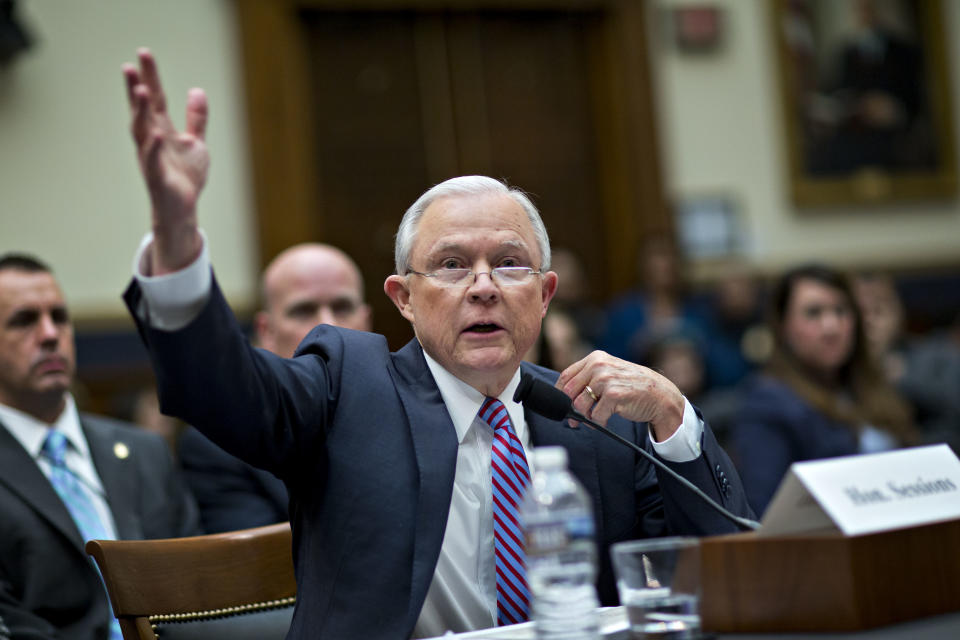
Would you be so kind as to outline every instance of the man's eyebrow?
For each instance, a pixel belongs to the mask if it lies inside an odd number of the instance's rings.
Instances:
[[[456,252],[461,252],[466,251],[462,243],[454,241],[446,241],[438,244],[431,249],[428,255],[432,256],[436,254],[449,251]],[[501,248],[508,247],[526,251],[529,250],[529,246],[521,240],[510,239],[501,242]]]
[[[438,253],[450,251],[459,252],[463,250],[462,244],[457,242],[446,241],[441,243],[440,243],[431,248],[429,255],[433,255]]]

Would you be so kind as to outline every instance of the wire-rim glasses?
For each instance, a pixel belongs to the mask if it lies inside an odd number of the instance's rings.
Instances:
[[[527,267],[496,267],[487,272],[475,272],[469,269],[461,268],[453,268],[441,269],[430,272],[421,272],[411,269],[407,269],[407,274],[413,274],[432,279],[437,285],[445,287],[457,287],[472,286],[480,275],[486,273],[494,283],[500,286],[514,286],[528,283],[534,275],[541,275],[542,271]]]

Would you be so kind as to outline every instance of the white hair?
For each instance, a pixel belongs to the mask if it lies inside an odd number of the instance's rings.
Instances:
[[[490,177],[474,175],[451,178],[431,188],[420,196],[405,212],[398,229],[395,242],[395,265],[396,273],[401,275],[407,272],[410,267],[410,255],[421,217],[430,204],[441,197],[477,195],[488,193],[500,193],[508,195],[523,208],[533,228],[541,256],[540,271],[549,271],[551,256],[550,245],[547,232],[538,210],[526,194],[517,189],[509,187],[503,182]]]

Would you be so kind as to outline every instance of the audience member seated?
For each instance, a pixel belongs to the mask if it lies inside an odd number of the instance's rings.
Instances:
[[[128,424],[79,412],[69,389],[76,373],[73,328],[62,292],[48,267],[31,256],[8,254],[0,258],[0,544],[0,637],[4,637],[4,622],[12,638],[61,638],[73,640],[120,640],[120,628],[113,617],[101,577],[83,547],[89,539],[132,539],[176,537],[200,533],[196,506],[181,481],[163,438]]]
[[[603,337],[606,326],[606,313],[597,303],[595,297],[589,290],[589,282],[580,257],[570,249],[554,248],[552,255],[552,268],[558,275],[558,281],[562,283],[552,301],[550,311],[562,311],[574,324],[577,334],[578,340],[587,345],[587,350],[597,347]]]
[[[738,265],[730,268],[708,291],[703,311],[705,338],[705,388],[715,390],[734,387],[756,369],[769,355],[769,333],[763,322],[764,293],[761,281],[757,274],[745,265]]]
[[[950,327],[913,342],[906,354],[905,367],[906,373],[900,381],[900,388],[917,410],[917,420],[924,441],[929,443],[946,442],[960,455],[960,315],[958,315]]]
[[[729,438],[729,433],[739,404],[739,388],[735,386],[716,388],[708,388],[706,384],[706,364],[704,354],[706,347],[696,334],[678,330],[667,332],[652,340],[643,363],[671,380],[690,401],[696,407],[700,410],[705,420],[710,424],[719,443],[726,449]],[[732,456],[734,452],[728,449]]]
[[[371,330],[371,310],[365,302],[362,276],[354,261],[338,248],[322,244],[301,244],[290,248],[279,254],[265,269],[262,281],[263,310],[257,313],[254,324],[257,345],[282,357],[291,357],[302,339],[319,323],[366,331]],[[276,523],[288,520],[288,494],[282,482],[271,473],[251,466],[221,449],[191,426],[180,437],[178,458],[200,507],[203,527],[209,534]]]
[[[771,328],[776,346],[764,373],[756,377],[745,391],[739,415],[731,438],[750,503],[757,513],[763,513],[789,467],[794,462],[889,449],[916,441],[909,407],[869,357],[862,318],[846,278],[831,268],[819,265],[804,265],[786,272],[775,285],[771,295]]]
[[[854,281],[855,292],[863,313],[867,338],[872,354],[891,382],[896,385],[913,407],[916,421],[923,442],[930,443],[946,442],[960,452],[960,347],[960,315],[953,326],[935,332],[928,336],[908,338],[905,331],[905,311],[891,277],[882,274],[868,273],[858,275]]]
[[[591,345],[584,340],[580,335],[574,320],[567,311],[550,308],[544,317],[540,334],[537,340],[524,357],[524,360],[555,370],[562,370],[585,357],[591,352]]]
[[[905,313],[898,293],[891,277],[877,272],[864,272],[855,275],[852,283],[856,300],[863,316],[866,343],[871,356],[887,377],[890,382],[896,385],[902,380],[906,371],[906,352],[908,347],[905,331]]]
[[[645,239],[638,258],[638,265],[641,288],[628,294],[613,302],[608,309],[606,330],[600,345],[603,350],[617,357],[639,363],[652,338],[666,331],[678,329],[703,332],[704,319],[701,309],[688,297],[681,273],[682,261],[675,243],[668,234],[654,234]]]

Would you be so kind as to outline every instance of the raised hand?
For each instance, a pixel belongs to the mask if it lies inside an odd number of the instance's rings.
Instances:
[[[166,101],[155,60],[149,50],[141,48],[138,52],[139,69],[133,64],[124,64],[123,71],[132,118],[131,132],[136,145],[139,163],[151,198],[154,242],[150,250],[151,273],[157,275],[180,269],[192,262],[199,254],[202,244],[197,225],[196,206],[207,176],[209,157],[204,138],[207,119],[207,98],[202,89],[191,89],[187,98],[185,130],[177,132],[168,114]]]
[[[562,372],[555,386],[572,398],[575,410],[604,426],[614,413],[630,420],[649,422],[657,441],[667,440],[682,423],[685,404],[683,396],[674,384],[662,375],[648,368],[616,358],[602,351],[595,351]]]

